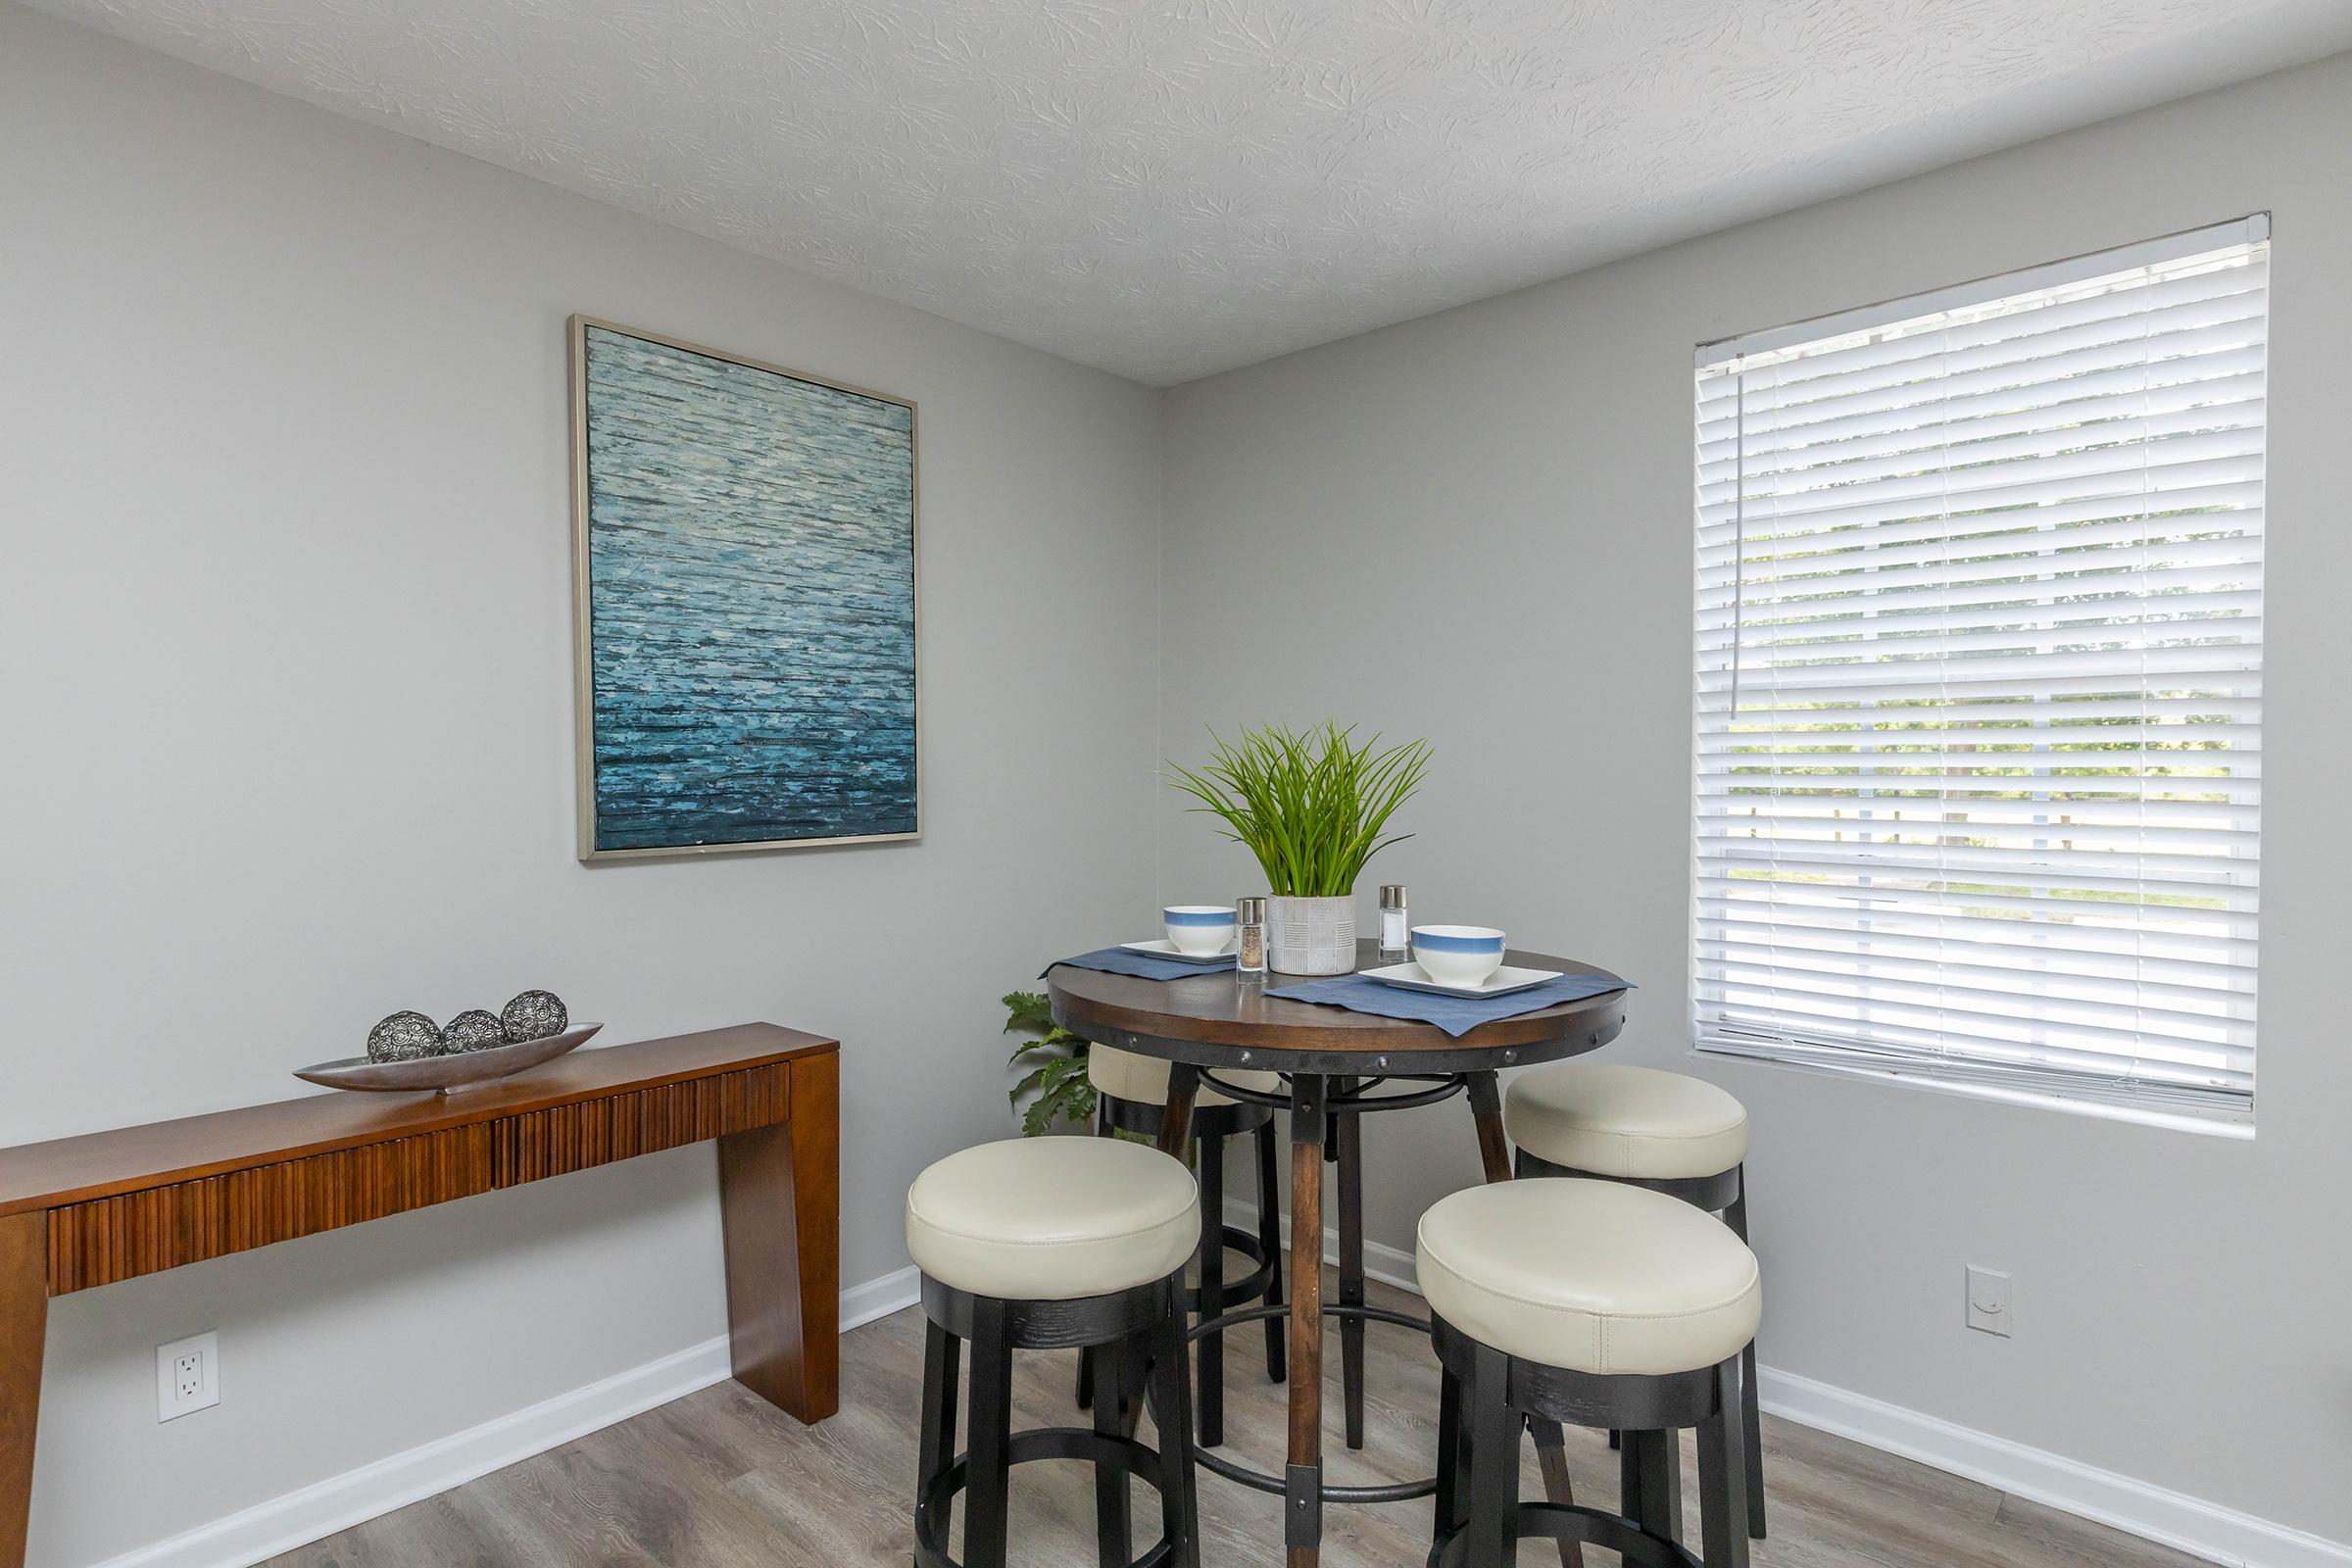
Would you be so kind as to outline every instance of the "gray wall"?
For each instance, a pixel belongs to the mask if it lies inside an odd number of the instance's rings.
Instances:
[[[1374,879],[1410,882],[1420,917],[1488,919],[1642,981],[1623,1055],[1716,1075],[1753,1107],[1774,1365],[2342,1540],[2352,1366],[2339,1324],[2352,1274],[2327,1197],[2352,1177],[2341,1119],[2352,1077],[2334,1023],[2347,848],[2324,813],[2352,768],[2336,583],[2352,566],[2332,465],[2351,407],[2338,368],[2352,349],[2352,59],[2340,59],[1173,392],[1167,398],[0,4],[0,288],[10,323],[0,383],[0,691],[10,871],[0,890],[1,1145],[265,1099],[391,1006],[454,1007],[547,983],[626,1039],[760,1016],[845,1039],[845,1279],[899,1267],[898,1195],[928,1156],[1004,1131],[993,1000],[1051,953],[1132,928],[1156,877],[1164,897],[1225,899],[1257,879],[1151,781],[1158,755],[1197,756],[1200,723],[1339,714],[1437,741],[1441,769]],[[1711,1059],[1684,1052],[1690,565],[1689,349],[1693,342],[2259,209],[2276,211],[2270,832],[2260,1137],[2245,1144]],[[922,415],[927,841],[918,846],[587,869],[572,861],[564,317],[578,309],[917,398]],[[54,1311],[32,1560],[80,1566],[702,1342],[723,1324],[710,1152],[694,1149],[63,1299]],[[1477,1174],[1458,1105],[1373,1124],[1375,1234],[1406,1248],[1420,1206]],[[223,1330],[226,1404],[165,1428],[152,1421],[152,1346],[209,1326]],[[2014,1269],[2020,1336],[2001,1343],[1960,1329],[1962,1264]],[[871,985],[876,961],[921,949],[920,988]]]
[[[1006,1131],[996,997],[1035,973],[1041,954],[1148,917],[1152,874],[1158,395],[0,3],[0,696],[7,869],[0,881],[0,1145],[286,1096],[291,1066],[348,1053],[374,1017],[403,1004],[446,1012],[547,984],[618,1041],[763,1017],[845,1041],[845,1280],[901,1267],[900,1195],[921,1162]],[[564,317],[580,310],[914,398],[920,403],[927,839],[919,845],[586,869],[573,860]],[[724,1326],[711,1152],[703,1147],[59,1300],[53,1317],[31,1552],[36,1565],[82,1565],[704,1341]],[[153,1417],[153,1347],[209,1326],[222,1331],[225,1404],[161,1428]],[[877,971],[919,954],[921,983],[876,983]],[[1051,735],[1084,735],[1075,767]]]
[[[1416,918],[1502,924],[1528,946],[1600,960],[1642,984],[1619,1057],[1697,1071],[1738,1092],[1752,1111],[1770,1365],[2340,1540],[2352,1539],[2352,1357],[2341,1320],[2352,1278],[2336,1198],[2352,1180],[2352,1054],[2343,1048],[2341,890],[2352,880],[2352,848],[2331,815],[2352,768],[2341,588],[2352,568],[2341,478],[2352,352],[2352,56],[2340,58],[1190,386],[1168,394],[1162,732],[1172,756],[1198,757],[1200,724],[1334,715],[1436,742],[1438,771],[1407,825],[1422,830],[1366,877],[1411,885]],[[1691,350],[1693,343],[2266,209],[2275,210],[2267,825],[2259,1137],[2245,1143],[1689,1054],[1686,1029],[1691,579]],[[1477,1175],[1466,1116],[1452,1105],[1375,1122],[1368,1133],[1375,1236],[1406,1249],[1419,1208]],[[1161,820],[1163,898],[1219,900],[1260,881],[1239,855],[1168,806]],[[1971,1261],[2015,1271],[2017,1337],[2004,1342],[1962,1329],[1962,1268]]]

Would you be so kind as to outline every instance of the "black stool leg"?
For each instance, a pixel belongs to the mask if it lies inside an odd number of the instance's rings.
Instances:
[[[957,1410],[960,1341],[936,1322],[926,1321],[920,1446],[918,1459],[918,1496],[947,1473],[954,1460]],[[942,1492],[934,1504],[933,1534],[938,1541],[947,1541],[953,1494]]]
[[[1482,1345],[1476,1347],[1474,1368],[1466,1390],[1470,1450],[1470,1494],[1463,1568],[1514,1568],[1516,1561],[1515,1514],[1518,1500],[1519,1431],[1524,1418],[1507,1403],[1508,1360],[1501,1352]]]
[[[1263,1304],[1278,1307],[1284,1305],[1284,1251],[1280,1236],[1280,1190],[1278,1184],[1275,1128],[1270,1120],[1257,1128],[1254,1135],[1257,1177],[1258,1238],[1265,1257],[1272,1262]],[[1286,1381],[1286,1319],[1278,1313],[1265,1319],[1266,1360],[1270,1381],[1280,1384]]]
[[[1442,1366],[1435,1501],[1434,1534],[1442,1537],[1458,1529],[1465,1521],[1466,1491],[1463,1486],[1465,1438],[1461,1382],[1451,1370]]]
[[[1224,1310],[1224,1236],[1223,1137],[1201,1137],[1198,1143],[1198,1175],[1201,1220],[1197,1266],[1199,1313],[1203,1319],[1215,1316]],[[1210,1332],[1198,1342],[1199,1442],[1201,1446],[1214,1447],[1222,1445],[1223,1334]]]
[[[1011,1348],[1003,1300],[979,1296],[974,1298],[968,1427],[968,1472],[963,1558],[964,1568],[1005,1568],[1011,1401],[1010,1396]]]
[[[1363,1171],[1362,1115],[1343,1114],[1336,1118],[1337,1191],[1339,1245],[1339,1299],[1343,1306],[1362,1306],[1365,1300],[1362,1185]],[[1365,1445],[1365,1319],[1346,1315],[1340,1319],[1346,1440],[1348,1448],[1361,1450]],[[1342,1093],[1353,1089],[1354,1080],[1341,1080]]]
[[[1707,1568],[1748,1568],[1747,1507],[1745,1499],[1746,1470],[1741,1457],[1743,1418],[1736,1404],[1740,1391],[1737,1356],[1716,1368],[1719,1407],[1698,1429],[1698,1459],[1701,1499],[1702,1559]]]
[[[1662,1500],[1659,1504],[1659,1533],[1679,1544],[1685,1537],[1680,1434],[1673,1430],[1654,1434],[1654,1455],[1649,1462],[1658,1472],[1660,1482],[1654,1490],[1645,1485],[1645,1495],[1654,1495]]]
[[[1513,1152],[1503,1118],[1497,1074],[1490,1071],[1464,1075],[1464,1086],[1474,1117],[1485,1180],[1491,1183],[1527,1177],[1531,1169],[1530,1158],[1524,1149]],[[1523,1422],[1537,1446],[1547,1500],[1556,1505],[1573,1505],[1575,1500],[1560,1423],[1546,1416],[1527,1415]],[[1585,1568],[1581,1544],[1561,1538],[1557,1544],[1562,1568]]]
[[[1620,1513],[1633,1520],[1646,1532],[1669,1541],[1681,1541],[1681,1503],[1679,1443],[1674,1431],[1626,1431],[1622,1433]]]
[[[1076,1382],[1075,1404],[1081,1410],[1090,1408],[1093,1396],[1093,1349],[1087,1348],[1080,1351]],[[1097,1091],[1094,1137],[1109,1137],[1114,1135],[1111,1117],[1110,1097]]]
[[[1170,1314],[1151,1337],[1154,1352],[1153,1378],[1159,1413],[1158,1447],[1163,1535],[1172,1545],[1168,1568],[1199,1568],[1199,1530],[1191,1438],[1193,1428],[1186,1327],[1180,1297]]]
[[[1100,1568],[1125,1568],[1133,1556],[1128,1473],[1124,1465],[1099,1456],[1094,1465]],[[1093,1423],[1096,1434],[1114,1439],[1121,1437],[1123,1370],[1128,1360],[1112,1346],[1102,1357],[1097,1370],[1099,1385]]]
[[[1555,1503],[1570,1504],[1574,1502],[1572,1478],[1567,1459],[1562,1426],[1559,1422],[1540,1416],[1527,1418],[1526,1427],[1535,1444],[1547,1498]],[[1586,1568],[1581,1543],[1563,1540],[1556,1543],[1562,1568]]]
[[[1740,1383],[1742,1441],[1748,1536],[1756,1540],[1766,1539],[1767,1529],[1755,1344],[1752,1340],[1742,1352]],[[1724,1212],[1725,1222],[1743,1243],[1747,1241],[1746,1197],[1743,1165],[1739,1171],[1739,1196]]]

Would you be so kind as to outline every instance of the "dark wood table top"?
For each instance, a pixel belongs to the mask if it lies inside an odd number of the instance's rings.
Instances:
[[[1327,1004],[1286,1001],[1271,993],[1312,978],[1275,974],[1243,983],[1230,969],[1159,981],[1059,964],[1047,977],[1055,1020],[1092,1041],[1207,1067],[1353,1074],[1466,1071],[1547,1060],[1597,1048],[1623,1029],[1627,994],[1619,990],[1487,1023],[1456,1039],[1431,1024],[1357,1012]],[[1506,964],[1618,978],[1614,972],[1588,962],[1511,949]],[[1358,941],[1357,968],[1377,966],[1383,959],[1375,941]]]
[[[519,1075],[452,1094],[330,1092],[202,1115],[0,1150],[0,1217],[365,1145],[379,1143],[760,1065],[837,1048],[834,1041],[765,1022],[609,1047],[588,1047]]]

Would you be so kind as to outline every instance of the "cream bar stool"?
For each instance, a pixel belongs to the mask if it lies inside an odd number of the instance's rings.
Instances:
[[[906,1245],[921,1273],[926,1331],[914,1555],[918,1568],[1005,1568],[1009,1467],[1046,1458],[1087,1458],[1095,1463],[1099,1562],[1105,1568],[1130,1568],[1129,1475],[1142,1476],[1161,1494],[1163,1540],[1131,1568],[1199,1568],[1182,1274],[1200,1234],[1196,1183],[1183,1163],[1145,1146],[1113,1140],[1045,1138],[986,1144],[949,1156],[922,1171],[906,1195]],[[1010,1430],[1012,1351],[1098,1347],[1142,1352],[1102,1354],[1093,1427]],[[1161,1418],[1156,1451],[1125,1435],[1121,1421],[1127,1376],[1148,1362],[1152,1400]],[[959,1357],[970,1347],[968,1453],[956,1454]],[[952,1508],[958,1492],[966,1499],[962,1564],[948,1556]]]
[[[1696,1077],[1639,1066],[1567,1060],[1533,1068],[1514,1079],[1506,1095],[1505,1120],[1520,1175],[1594,1177],[1647,1189],[1719,1214],[1743,1243],[1747,1238],[1744,1161],[1748,1122],[1742,1104],[1727,1091]],[[1764,1540],[1766,1521],[1755,1354],[1752,1342],[1745,1351],[1741,1383],[1749,1535]]]
[[[1192,1128],[1200,1151],[1198,1166],[1202,1217],[1198,1252],[1197,1285],[1187,1296],[1188,1308],[1208,1319],[1258,1298],[1273,1308],[1283,1305],[1283,1269],[1273,1111],[1267,1106],[1239,1103],[1204,1084],[1197,1093]],[[1169,1073],[1168,1061],[1097,1044],[1088,1050],[1089,1080],[1098,1093],[1096,1133],[1106,1138],[1119,1130],[1156,1136],[1165,1102]],[[1229,1137],[1254,1137],[1258,1215],[1256,1235],[1224,1223],[1224,1148]],[[1222,1445],[1223,1330],[1203,1334],[1198,1348],[1198,1443],[1211,1447]],[[1264,1322],[1268,1375],[1277,1384],[1285,1379],[1285,1324],[1277,1314]],[[1268,1094],[1288,1093],[1276,1073],[1239,1071],[1226,1075],[1239,1087]],[[1091,1402],[1094,1354],[1079,1363],[1078,1402],[1083,1409]],[[1225,1253],[1230,1249],[1250,1259],[1250,1271],[1238,1281],[1225,1279]]]
[[[1436,1525],[1429,1568],[1506,1568],[1525,1535],[1598,1546],[1643,1568],[1747,1568],[1739,1392],[1741,1350],[1753,1340],[1762,1298],[1755,1257],[1728,1228],[1687,1203],[1631,1185],[1538,1177],[1459,1191],[1430,1207],[1420,1222],[1415,1259],[1443,1370]],[[1530,1417],[1618,1431],[1623,1435],[1620,1512],[1517,1499],[1521,1425]],[[1697,1428],[1703,1556],[1694,1558],[1680,1543],[1679,1429]]]

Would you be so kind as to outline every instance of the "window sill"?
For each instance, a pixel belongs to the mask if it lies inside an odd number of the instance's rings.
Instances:
[[[1693,1044],[1690,1054],[1720,1060],[1741,1060],[1768,1067],[1852,1079],[1869,1079],[1963,1098],[2028,1106],[2211,1137],[2249,1142],[2257,1136],[2253,1113],[2174,1111],[1936,1077],[1883,1068],[1790,1059],[1759,1053],[1715,1050]]]

